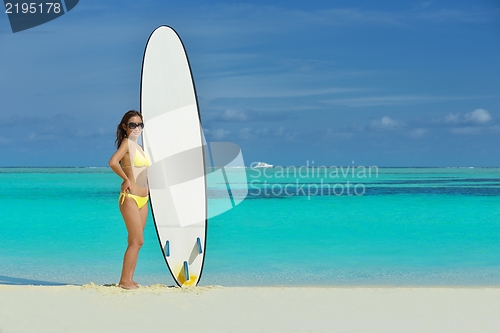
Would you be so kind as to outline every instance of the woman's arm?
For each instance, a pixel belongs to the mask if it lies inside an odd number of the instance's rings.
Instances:
[[[113,154],[108,163],[110,167],[117,175],[123,179],[122,188],[121,187],[122,192],[130,191],[130,181],[128,177],[120,166],[119,162],[121,161],[126,154],[128,150],[128,139],[124,139],[121,144],[117,151]]]

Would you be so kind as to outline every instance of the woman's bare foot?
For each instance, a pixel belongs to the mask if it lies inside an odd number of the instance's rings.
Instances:
[[[138,287],[138,285],[137,284],[133,282],[129,283],[124,283],[120,282],[119,285],[122,289],[126,289],[128,290],[133,289],[137,289]]]

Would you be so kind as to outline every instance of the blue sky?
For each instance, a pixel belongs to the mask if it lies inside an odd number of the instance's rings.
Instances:
[[[125,111],[139,108],[140,77],[143,52],[149,34],[158,26],[164,24],[174,27],[182,38],[189,56],[197,89],[204,130],[209,141],[231,141],[241,146],[246,163],[262,161],[278,165],[349,165],[406,166],[500,166],[500,4],[496,1],[416,1],[395,3],[391,1],[203,1],[177,2],[153,0],[147,1],[111,1],[81,0],[74,9],[56,20],[16,34],[11,33],[7,15],[0,13],[0,110],[3,124],[0,136],[0,166],[105,166],[112,153],[116,125]]]

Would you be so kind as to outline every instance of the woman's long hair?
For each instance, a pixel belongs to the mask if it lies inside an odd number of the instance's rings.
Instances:
[[[117,127],[116,139],[115,142],[117,149],[119,148],[123,140],[126,136],[126,132],[122,125],[123,124],[127,125],[131,117],[138,116],[143,120],[142,116],[138,111],[134,110],[130,110],[124,114],[120,123]]]

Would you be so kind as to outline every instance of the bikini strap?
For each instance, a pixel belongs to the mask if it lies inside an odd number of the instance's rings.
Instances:
[[[121,192],[120,194],[119,201],[121,198],[121,200],[120,204],[123,204],[126,196],[126,193],[125,192]]]

